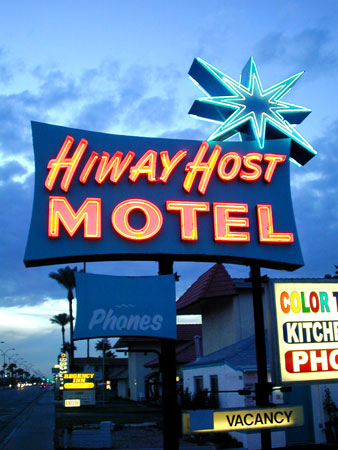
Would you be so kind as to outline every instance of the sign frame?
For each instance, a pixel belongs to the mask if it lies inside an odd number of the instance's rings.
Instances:
[[[157,260],[166,257],[176,261],[224,262],[249,265],[253,263],[269,268],[294,270],[304,265],[293,210],[290,183],[290,139],[276,139],[265,142],[264,155],[255,141],[225,142],[136,137],[116,135],[32,122],[33,140],[36,166],[33,211],[24,260],[26,267],[73,262],[127,260]],[[111,182],[104,164],[104,154],[126,156],[128,151],[135,153],[135,159],[116,182]],[[72,152],[82,151],[81,142],[87,143],[79,165],[72,166]],[[102,155],[88,176],[86,171],[98,151]],[[184,160],[172,166],[174,159],[187,152]],[[166,167],[173,167],[167,180],[163,174]],[[71,139],[67,152],[62,152],[70,135]],[[129,213],[141,216],[129,221]],[[152,179],[154,168],[156,159],[158,170]],[[90,225],[83,225],[91,213]],[[283,162],[275,160],[275,156],[282,156]],[[145,241],[143,234],[146,227],[148,235]],[[229,172],[234,172],[234,177],[228,180]],[[243,165],[233,170],[237,162]],[[153,227],[154,235],[148,230]],[[195,224],[190,228],[191,220]]]
[[[287,351],[292,351],[292,345],[294,350],[297,348],[305,351],[313,349],[312,345],[320,346],[320,343],[304,342],[289,344],[284,342],[284,346],[289,348],[285,351],[280,347],[284,347],[279,343],[283,340],[283,325],[290,321],[286,320],[279,324],[278,321],[277,301],[275,295],[275,285],[293,287],[295,293],[302,287],[315,292],[320,290],[320,286],[328,286],[336,284],[338,293],[338,280],[333,278],[298,279],[296,282],[291,279],[270,280],[267,287],[268,299],[268,305],[267,324],[269,339],[269,347],[271,371],[272,382],[276,385],[294,385],[328,383],[337,383],[338,370],[331,372],[333,376],[325,377],[330,371],[320,371],[312,373],[323,374],[311,378],[307,374],[310,372],[305,372],[298,377],[293,374],[286,376],[282,374],[286,372],[285,364],[281,361]],[[313,315],[312,311],[304,313],[309,315],[307,318],[307,322],[317,322],[321,319],[310,319]],[[324,350],[334,348],[334,341],[330,345],[325,346],[316,350]],[[301,312],[297,313],[300,323],[306,322],[300,319],[305,314]],[[305,293],[304,295],[303,305],[307,308]],[[328,321],[334,320],[332,317]],[[337,302],[337,310],[338,308],[338,300]],[[338,340],[336,346],[338,345]]]

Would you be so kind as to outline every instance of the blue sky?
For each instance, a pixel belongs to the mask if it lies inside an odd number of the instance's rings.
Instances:
[[[59,327],[49,324],[49,318],[60,312],[67,312],[64,290],[47,276],[59,266],[24,269],[23,258],[30,219],[33,195],[33,155],[30,125],[31,120],[112,133],[171,138],[205,139],[215,130],[215,125],[194,119],[187,114],[193,101],[201,96],[187,74],[194,57],[200,57],[238,81],[244,65],[251,55],[255,59],[264,87],[268,87],[300,71],[306,71],[284,100],[312,109],[310,116],[297,128],[317,151],[318,155],[305,166],[292,168],[292,194],[297,225],[305,263],[305,267],[291,274],[262,270],[272,276],[323,276],[334,271],[337,263],[337,164],[338,108],[336,83],[338,72],[338,38],[336,28],[338,5],[336,1],[293,0],[289,1],[201,1],[147,0],[59,2],[33,1],[29,2],[0,0],[0,194],[1,202],[0,265],[0,338],[2,350],[14,347],[19,355],[47,374],[55,362],[61,339]],[[87,271],[99,273],[133,275],[157,275],[156,263],[93,264],[88,264]],[[181,295],[211,264],[179,263],[173,267],[182,277],[177,286],[177,295]],[[247,276],[248,268],[240,266],[228,266],[232,276]]]

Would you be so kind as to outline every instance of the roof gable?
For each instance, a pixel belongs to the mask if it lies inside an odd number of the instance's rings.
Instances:
[[[255,336],[250,336],[250,337],[216,351],[200,358],[196,361],[187,364],[184,368],[189,368],[195,366],[214,365],[212,364],[223,363],[230,366],[235,369],[240,370],[257,370]],[[267,366],[270,367],[269,360],[269,348],[267,338],[267,332],[266,337]]]
[[[177,314],[183,314],[190,313],[195,314],[199,314],[199,302],[204,299],[206,299],[236,295],[237,291],[234,282],[222,264],[218,263],[209,268],[210,269],[200,276],[180,298],[176,304]]]

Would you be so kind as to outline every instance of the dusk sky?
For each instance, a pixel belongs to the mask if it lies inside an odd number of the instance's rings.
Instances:
[[[261,269],[271,277],[322,277],[326,274],[333,274],[338,263],[338,207],[338,151],[338,101],[337,88],[338,66],[338,36],[337,32],[338,4],[336,0],[245,1],[223,0],[195,1],[159,0],[62,1],[57,2],[0,0],[0,197],[1,201],[0,342],[0,350],[15,348],[15,353],[49,377],[62,342],[60,326],[50,324],[49,319],[56,314],[68,311],[66,291],[48,276],[62,265],[25,269],[23,261],[32,210],[34,179],[34,160],[30,121],[36,121],[96,131],[128,135],[202,140],[208,138],[217,125],[190,117],[188,113],[193,101],[201,97],[201,93],[189,79],[188,72],[194,58],[200,57],[238,81],[243,67],[252,55],[255,60],[263,86],[267,88],[301,71],[305,71],[284,100],[308,108],[313,111],[297,129],[319,154],[303,167],[291,166],[291,189],[295,215],[305,266],[293,273]],[[157,275],[157,263],[87,263],[87,272],[116,275]],[[176,286],[178,298],[211,264],[205,263],[175,263],[174,270],[182,276]],[[242,277],[248,276],[248,266],[226,265],[231,276]],[[85,345],[78,344],[77,356],[85,356]],[[95,354],[93,341],[90,354]]]

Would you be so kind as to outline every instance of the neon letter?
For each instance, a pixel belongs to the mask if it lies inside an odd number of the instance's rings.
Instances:
[[[248,204],[244,203],[213,203],[214,215],[214,237],[215,241],[242,242],[250,242],[250,232],[243,232],[233,231],[231,227],[244,228],[249,228],[249,219],[246,217],[234,217],[230,216],[230,213],[248,213]]]
[[[286,159],[286,155],[270,154],[268,153],[264,155],[264,161],[268,161],[268,165],[265,171],[264,176],[265,181],[270,182],[272,178],[278,163],[284,163]]]
[[[183,188],[188,192],[190,192],[192,186],[198,171],[203,173],[199,182],[198,189],[200,193],[205,194],[209,181],[215,166],[218,158],[222,150],[219,145],[215,145],[214,149],[208,161],[203,163],[203,159],[210,145],[207,142],[203,141],[193,161],[186,164],[185,172],[188,172],[186,176],[183,184]]]
[[[241,168],[242,160],[240,155],[236,152],[227,152],[221,159],[218,165],[218,174],[220,178],[224,181],[230,181],[237,177],[238,174]],[[232,159],[233,163],[231,170],[227,173],[226,170],[227,166]]]
[[[148,181],[151,182],[156,182],[156,170],[157,156],[157,152],[153,150],[148,150],[138,161],[136,165],[132,166],[130,169],[129,179],[134,182],[138,179],[139,175],[143,174],[147,175]]]
[[[72,237],[76,232],[83,221],[84,224],[84,238],[101,238],[101,198],[86,198],[76,213],[65,197],[51,196],[49,200],[48,236],[55,238],[59,237],[59,223],[61,222],[69,235]]]
[[[128,199],[118,204],[113,210],[111,218],[113,227],[117,233],[126,238],[132,240],[148,240],[159,232],[163,224],[163,217],[161,212],[157,206],[151,202],[143,199]],[[131,226],[129,222],[129,216],[131,212],[137,210],[141,211],[144,215],[146,220],[144,225],[141,229],[136,229]]]
[[[281,232],[274,232],[272,209],[272,205],[261,205],[257,205],[258,231],[259,229],[259,241],[267,243],[284,243],[286,244],[294,242],[294,237],[293,233],[289,232],[279,233]]]
[[[164,183],[166,183],[170,175],[177,165],[186,157],[187,153],[187,151],[179,150],[174,156],[170,161],[170,159],[167,151],[164,151],[160,152],[160,156],[163,168],[162,175],[161,173],[160,180]]]
[[[240,178],[246,181],[255,181],[259,179],[262,173],[262,169],[260,165],[254,163],[253,161],[262,161],[263,157],[264,156],[260,153],[247,153],[243,158],[243,165],[248,169],[252,171],[252,173],[245,172],[244,170],[241,170],[240,174]]]
[[[45,182],[45,186],[50,192],[53,188],[56,180],[59,173],[61,169],[66,169],[61,182],[61,189],[66,192],[68,191],[71,182],[73,178],[74,174],[85,151],[88,145],[88,141],[86,139],[82,139],[78,145],[72,157],[70,158],[66,158],[74,142],[74,138],[70,136],[67,136],[56,158],[49,160],[47,167],[49,170],[49,172]]]
[[[198,241],[197,212],[208,212],[210,208],[209,202],[205,202],[167,201],[166,204],[166,209],[169,211],[180,211],[181,229],[181,239],[183,240]]]
[[[96,162],[99,157],[97,152],[92,152],[84,168],[83,169],[79,178],[79,181],[84,184],[86,183],[93,168]]]
[[[117,183],[136,154],[130,150],[122,161],[123,153],[119,151],[116,151],[109,161],[110,155],[108,152],[103,152],[100,163],[96,172],[95,177],[96,182],[100,184],[104,181],[110,172],[110,182]]]

